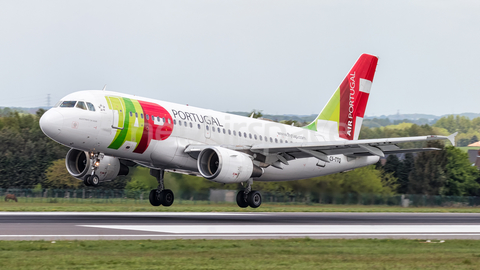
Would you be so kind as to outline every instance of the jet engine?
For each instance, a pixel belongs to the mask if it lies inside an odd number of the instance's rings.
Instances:
[[[221,147],[214,146],[205,149],[201,151],[198,157],[197,162],[198,169],[201,175],[205,178],[212,181],[224,183],[234,183],[243,182],[253,177],[260,177],[263,173],[263,169],[253,164],[251,157],[244,153]]]
[[[83,151],[74,149],[70,149],[66,156],[66,167],[69,173],[74,177],[78,179],[83,180],[86,175],[91,175],[92,169],[91,159],[88,152]],[[113,157],[104,155],[99,161],[98,167],[95,172],[95,173],[99,178],[100,181],[107,181],[112,180],[116,177],[120,175],[127,175],[129,171],[128,166],[122,164],[118,158]]]

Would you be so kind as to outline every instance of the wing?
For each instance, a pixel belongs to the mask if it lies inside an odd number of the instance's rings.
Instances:
[[[410,137],[376,139],[356,140],[328,141],[322,142],[300,143],[270,144],[272,143],[263,144],[245,145],[218,145],[221,147],[248,153],[252,155],[256,160],[265,165],[272,165],[279,168],[279,162],[288,165],[288,161],[301,158],[314,157],[325,162],[330,162],[329,156],[342,154],[348,157],[354,158],[360,156],[378,156],[383,157],[387,154],[441,150],[437,148],[425,148],[403,149],[399,148],[396,144],[408,142],[417,142],[435,140],[449,140],[454,146],[454,137],[458,134],[456,133],[447,136],[442,136],[434,135]],[[201,151],[213,145],[190,145],[186,147],[185,152],[196,158]]]

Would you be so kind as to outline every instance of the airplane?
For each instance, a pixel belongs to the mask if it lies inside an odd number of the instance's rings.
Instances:
[[[252,189],[253,181],[286,181],[310,178],[346,171],[376,163],[387,154],[439,150],[434,148],[400,149],[397,143],[437,140],[449,140],[453,145],[455,134],[444,136],[431,135],[425,136],[358,140],[377,64],[378,57],[368,54],[362,54],[340,84],[315,120],[304,127],[297,127],[260,119],[235,115],[105,90],[88,90],[75,92],[64,97],[55,106],[44,113],[40,120],[40,126],[45,135],[53,140],[70,148],[66,156],[66,167],[69,173],[89,186],[97,186],[104,181],[110,181],[120,175],[127,175],[130,166],[140,165],[150,169],[150,174],[156,178],[159,187],[150,191],[149,200],[153,206],[171,206],[174,201],[174,193],[164,186],[164,171],[200,176],[218,183],[242,183],[246,188],[237,192],[236,201],[238,206],[257,208],[263,203],[261,193]]]

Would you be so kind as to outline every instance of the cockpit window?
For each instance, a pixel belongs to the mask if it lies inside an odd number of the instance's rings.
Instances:
[[[76,108],[81,108],[79,109],[87,110],[87,108],[84,102],[83,101],[79,101],[76,106]]]
[[[89,111],[95,111],[95,108],[93,104],[88,102],[85,104],[87,104]]]
[[[76,101],[63,101],[61,105],[59,106],[62,107],[74,107],[76,103]]]
[[[62,105],[62,101],[58,101],[55,105],[54,107],[59,107],[60,105],[61,103]]]

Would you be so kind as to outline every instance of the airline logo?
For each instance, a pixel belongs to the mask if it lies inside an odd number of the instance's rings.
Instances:
[[[200,115],[195,113],[173,110],[172,108],[172,111],[173,115],[176,119],[177,117],[183,120],[187,120],[193,122],[204,123],[210,125],[214,125],[214,124],[219,127],[223,127],[223,126],[218,119],[210,116],[204,115]]]
[[[108,148],[115,149],[120,149],[124,144],[127,150],[134,147],[133,153],[144,153],[152,140],[165,140],[173,133],[173,121],[172,117],[166,109],[159,105],[154,103],[131,99],[122,97],[110,96],[105,96],[110,110],[113,110],[115,115],[113,124],[117,129],[115,136]]]

